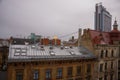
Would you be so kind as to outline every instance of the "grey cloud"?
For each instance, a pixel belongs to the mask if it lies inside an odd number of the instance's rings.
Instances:
[[[94,29],[94,20],[95,4],[102,1],[104,6],[106,7],[109,12],[113,15],[113,19],[115,17],[117,17],[118,21],[120,24],[119,7],[120,9],[119,0],[83,0],[85,1],[77,0],[1,0],[0,5],[0,38],[9,37],[12,35],[14,36],[19,35],[26,36],[30,34],[32,32],[45,36],[50,36],[59,35],[57,36],[68,34],[77,31],[79,27],[84,28],[90,28]]]

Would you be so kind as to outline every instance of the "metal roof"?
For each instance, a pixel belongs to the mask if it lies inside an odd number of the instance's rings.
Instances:
[[[82,46],[78,47],[80,48],[76,47],[72,47],[64,46],[66,47],[60,46],[50,46],[34,45],[10,45],[9,50],[8,62],[12,62],[23,61],[34,61],[39,60],[37,61],[44,60],[63,60],[78,59],[87,59],[85,58],[90,59],[95,58],[95,57],[92,53]]]

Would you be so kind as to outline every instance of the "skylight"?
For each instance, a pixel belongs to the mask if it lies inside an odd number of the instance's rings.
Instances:
[[[17,56],[21,56],[19,55],[25,56],[27,53],[27,49],[23,48],[16,48],[15,51],[14,55]]]

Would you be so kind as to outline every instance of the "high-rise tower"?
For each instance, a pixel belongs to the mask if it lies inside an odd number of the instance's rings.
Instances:
[[[99,4],[96,4],[95,10],[96,8],[95,13],[95,30],[99,31],[103,31],[107,32],[111,31],[111,24],[112,16],[106,9],[106,7],[105,9],[103,5],[102,7],[102,3],[97,3]]]

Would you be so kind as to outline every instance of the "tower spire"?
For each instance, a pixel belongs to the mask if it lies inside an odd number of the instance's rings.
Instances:
[[[117,21],[115,16],[115,20],[113,25],[113,29],[116,30],[118,29],[118,26]]]

